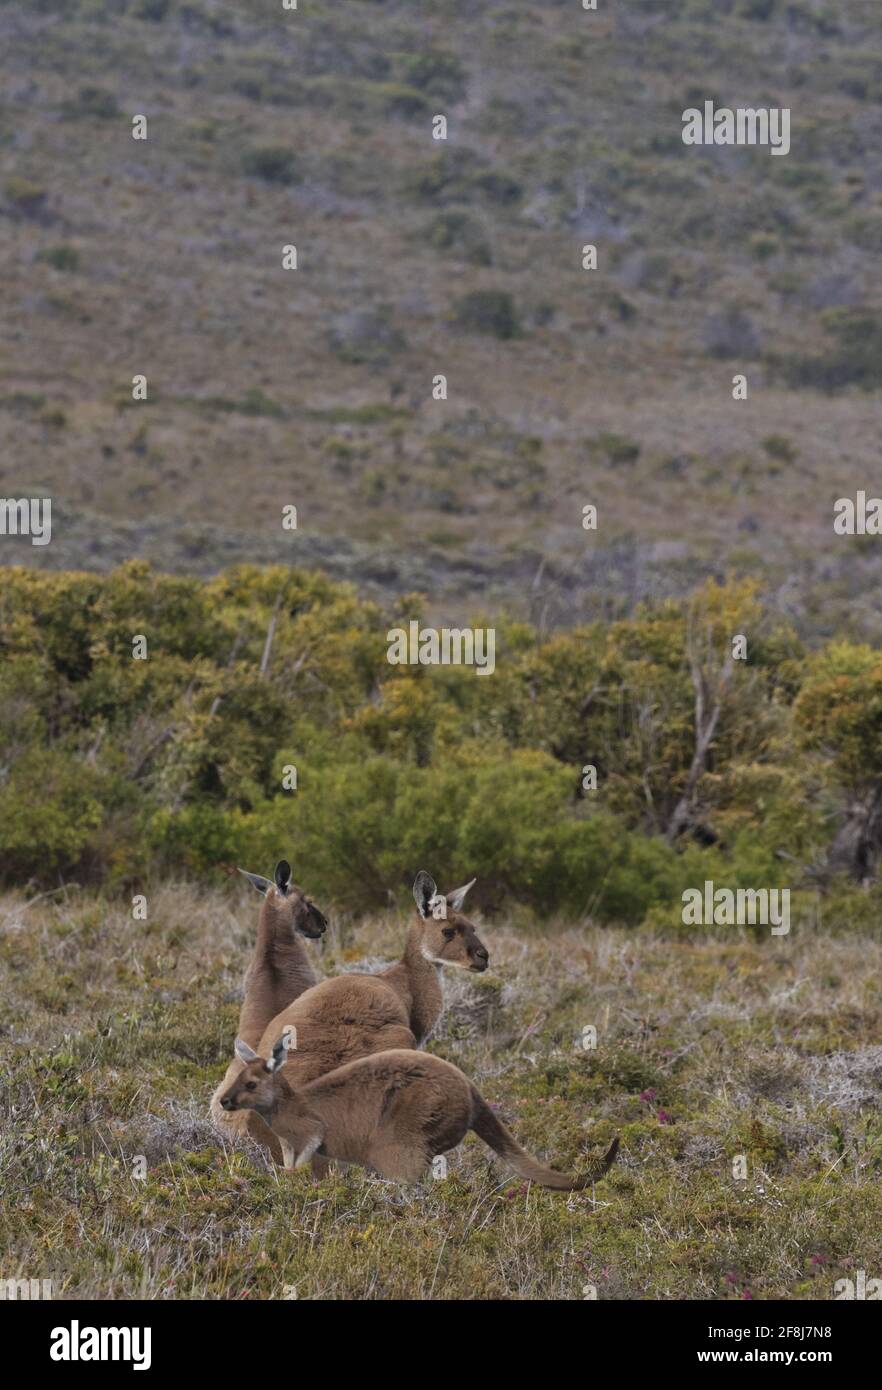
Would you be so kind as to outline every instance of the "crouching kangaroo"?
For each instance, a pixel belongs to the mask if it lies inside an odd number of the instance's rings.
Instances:
[[[475,880],[444,896],[438,893],[433,879],[424,871],[419,871],[413,889],[419,915],[409,931],[403,957],[397,964],[377,974],[350,972],[327,979],[304,993],[267,1024],[258,1045],[245,1036],[244,1041],[266,1056],[284,1029],[293,1028],[297,1046],[287,1057],[287,1074],[290,1084],[301,1086],[354,1059],[394,1048],[419,1048],[427,1041],[443,1010],[443,989],[439,978],[441,965],[452,965],[479,973],[487,968],[489,957],[471,922],[459,913],[464,899]]]
[[[258,1111],[279,1138],[288,1170],[301,1166],[315,1155],[370,1166],[384,1177],[412,1182],[422,1177],[434,1157],[456,1147],[471,1129],[524,1178],[549,1188],[566,1191],[580,1191],[603,1177],[615,1161],[619,1142],[616,1138],[597,1167],[591,1173],[575,1178],[548,1168],[526,1152],[493,1113],[474,1086],[458,1068],[436,1056],[403,1049],[390,1050],[351,1062],[302,1087],[289,1085],[285,1074],[291,1034],[282,1034],[266,1061],[239,1039],[235,1046],[244,1068],[220,1099],[223,1109],[235,1112],[244,1108]]]
[[[291,866],[283,859],[275,869],[274,882],[258,875],[240,871],[263,896],[254,951],[246,973],[238,1031],[239,1036],[252,1046],[258,1045],[269,1022],[294,999],[316,984],[316,976],[303,944],[303,938],[316,939],[322,937],[327,925],[326,919],[299,887],[291,882]],[[241,1070],[242,1062],[236,1059],[230,1063],[223,1081],[211,1099],[211,1114],[216,1123],[229,1131],[248,1135],[270,1149],[277,1162],[282,1163],[282,1152],[278,1141],[258,1114],[254,1111],[231,1114],[221,1108],[220,1097]]]

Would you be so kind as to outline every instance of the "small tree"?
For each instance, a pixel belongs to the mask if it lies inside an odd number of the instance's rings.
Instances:
[[[841,817],[827,857],[830,872],[846,872],[864,883],[875,873],[882,850],[882,654],[866,646],[837,641],[826,648],[810,665],[795,707],[796,722],[805,747],[823,751],[832,762],[832,771],[842,799]]]

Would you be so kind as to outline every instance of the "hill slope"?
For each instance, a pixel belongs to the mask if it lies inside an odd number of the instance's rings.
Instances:
[[[881,575],[873,549],[832,535],[832,500],[870,483],[878,432],[872,390],[882,379],[880,143],[882,139],[882,15],[873,0],[852,0],[841,17],[817,0],[646,0],[638,7],[448,0],[425,13],[393,0],[282,7],[175,0],[39,0],[26,11],[0,0],[0,294],[0,493],[52,493],[56,533],[46,550],[4,538],[0,560],[98,568],[138,553],[168,568],[209,572],[236,558],[316,563],[379,588],[426,588],[454,613],[477,591],[540,608],[551,622],[624,609],[649,590],[681,591],[707,572],[736,567],[762,572],[777,602],[808,628],[880,631],[876,602],[858,602]],[[680,140],[683,109],[704,102],[791,107],[793,146],[785,159],[764,149],[688,148]],[[599,506],[598,532],[582,530],[582,506]],[[298,506],[299,531],[282,532],[284,504]],[[131,402],[134,374],[148,377],[148,401]],[[732,376],[745,372],[750,398],[732,400]],[[584,244],[598,246],[598,270],[580,268]],[[447,142],[432,140],[432,118],[447,115]],[[448,400],[431,399],[435,374],[448,377]],[[147,116],[147,140],[132,139],[133,115]],[[294,244],[299,269],[282,269],[282,247]]]

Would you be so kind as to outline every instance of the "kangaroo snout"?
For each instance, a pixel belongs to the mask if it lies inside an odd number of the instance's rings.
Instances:
[[[311,939],[317,939],[323,936],[327,928],[327,919],[313,904],[309,903],[305,917],[300,925],[300,929],[303,935]]]

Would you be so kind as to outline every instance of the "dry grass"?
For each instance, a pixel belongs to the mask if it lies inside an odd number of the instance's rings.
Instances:
[[[228,1058],[255,915],[254,900],[181,885],[149,894],[149,922],[133,923],[124,904],[66,894],[27,905],[17,896],[0,901],[3,1053],[0,1231],[3,1277],[54,1277],[60,1295],[86,1297],[579,1299],[589,1283],[607,1298],[830,1297],[836,1277],[882,1267],[881,942],[858,934],[668,939],[642,933],[509,922],[481,927],[492,956],[490,978],[447,975],[450,1007],[431,1049],[463,1066],[526,1145],[560,1167],[578,1167],[616,1132],[622,1135],[621,1163],[594,1193],[565,1197],[529,1188],[506,1174],[473,1136],[450,1159],[449,1178],[405,1190],[354,1168],[319,1186],[272,1170],[250,1146],[223,1143],[207,1121],[207,1100]],[[392,957],[400,947],[406,920],[392,914],[359,923],[337,921],[317,954],[323,973]],[[737,1154],[748,1156],[748,1179],[733,1179],[731,1164]],[[599,1030],[595,1052],[578,1045],[588,1024]],[[135,1156],[146,1158],[146,1178],[135,1177]]]

